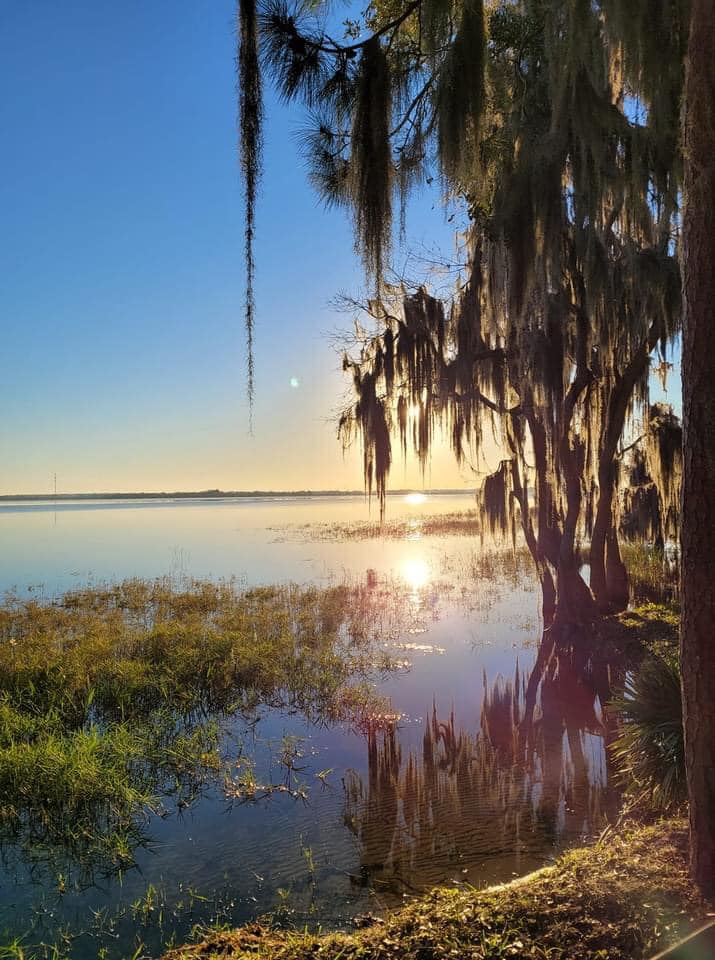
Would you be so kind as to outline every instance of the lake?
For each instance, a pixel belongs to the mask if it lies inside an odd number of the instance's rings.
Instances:
[[[377,914],[438,883],[482,885],[507,880],[546,864],[562,849],[598,831],[618,801],[604,744],[611,734],[602,709],[612,665],[574,660],[543,665],[537,588],[526,557],[492,545],[435,518],[473,510],[473,499],[463,495],[388,498],[387,520],[403,522],[389,537],[373,537],[360,532],[377,510],[360,497],[28,503],[0,504],[0,590],[49,602],[69,589],[131,578],[234,579],[241,587],[280,583],[357,583],[385,598],[390,624],[383,647],[399,666],[371,678],[397,720],[362,730],[349,723],[312,724],[298,714],[265,708],[249,723],[238,717],[225,728],[227,752],[238,742],[267,777],[286,743],[293,759],[293,795],[277,792],[253,802],[231,802],[221,790],[210,788],[187,808],[171,806],[149,820],[149,842],[135,851],[136,866],[120,874],[75,876],[70,865],[61,876],[46,861],[6,844],[0,874],[0,943],[23,937],[27,945],[64,941],[62,957],[131,956],[159,956],[165,943],[187,939],[194,923],[243,923],[271,911],[279,921],[342,928],[367,914]]]

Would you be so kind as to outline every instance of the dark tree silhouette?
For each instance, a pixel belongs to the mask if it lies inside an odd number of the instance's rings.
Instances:
[[[714,375],[712,356],[715,171],[713,2],[683,0],[517,0],[495,4],[487,18],[480,0],[378,0],[342,41],[331,38],[320,17],[329,6],[313,3],[308,15],[280,0],[270,0],[258,15],[258,39],[252,29],[252,0],[239,0],[249,28],[240,39],[257,51],[287,100],[300,99],[311,115],[304,147],[312,180],[327,202],[346,206],[353,215],[357,244],[377,293],[370,310],[377,325],[366,331],[362,350],[345,363],[353,375],[355,401],[340,422],[345,436],[359,431],[364,445],[366,482],[384,496],[394,437],[426,459],[436,427],[449,431],[458,457],[467,446],[479,449],[485,428],[493,421],[507,453],[481,492],[486,520],[502,532],[520,524],[543,583],[545,619],[566,625],[586,623],[601,611],[624,606],[626,595],[614,508],[617,451],[634,411],[647,412],[649,359],[677,333],[680,322],[679,195],[685,182],[684,304],[683,671],[694,874],[711,893],[715,875],[715,650],[711,638],[715,612]],[[392,234],[393,203],[438,169],[447,194],[465,199],[471,218],[471,250],[466,282],[451,304],[441,304],[425,290],[388,292],[382,282]],[[579,572],[577,541],[590,533],[591,584],[586,586]],[[258,100],[243,123],[244,155],[255,153]],[[681,150],[680,103],[685,102],[684,155]],[[689,43],[688,80],[683,99],[683,71]]]
[[[713,636],[715,621],[715,353],[712,342],[715,320],[715,83],[715,6],[711,0],[694,0],[690,28],[684,106],[685,199],[683,269],[684,273],[683,397],[683,484],[681,529],[682,551],[682,588],[681,653],[684,705],[686,765],[689,796],[692,872],[705,893],[715,898],[715,642]]]
[[[343,440],[359,434],[364,446],[365,481],[383,500],[396,438],[425,462],[438,429],[450,435],[458,460],[467,448],[479,453],[486,430],[499,432],[505,458],[482,488],[483,514],[495,532],[522,530],[542,582],[545,624],[581,625],[628,603],[628,585],[619,549],[615,502],[618,448],[637,410],[647,419],[650,357],[676,335],[680,320],[680,284],[677,256],[677,119],[681,69],[667,70],[659,81],[658,113],[637,103],[627,73],[641,68],[624,58],[610,28],[623,22],[623,4],[525,1],[497,5],[487,18],[478,0],[445,4],[426,0],[376,4],[343,42],[334,40],[316,16],[274,0],[260,9],[258,39],[250,28],[241,42],[255,47],[286,100],[300,99],[310,114],[304,146],[312,180],[325,200],[352,210],[357,244],[376,290],[360,352],[345,359],[353,381],[355,401],[340,420]],[[389,255],[394,195],[405,196],[436,164],[447,190],[466,201],[472,223],[467,281],[452,303],[441,304],[425,290],[387,289],[382,270]],[[590,586],[580,574],[579,540],[590,537]],[[243,125],[243,156],[254,157],[255,132],[251,123]],[[671,28],[676,15],[661,13],[660,31]]]

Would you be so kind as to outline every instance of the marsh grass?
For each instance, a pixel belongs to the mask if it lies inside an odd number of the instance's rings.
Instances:
[[[356,587],[268,587],[242,591],[232,582],[215,583],[129,580],[122,583],[72,591],[51,604],[10,596],[0,609],[0,843],[15,845],[29,861],[69,857],[80,873],[113,872],[131,865],[136,846],[146,841],[145,826],[152,815],[165,814],[165,797],[180,806],[188,804],[210,784],[219,785],[227,777],[221,749],[223,721],[240,714],[247,718],[264,706],[299,712],[314,723],[356,719],[372,710],[375,698],[364,681],[368,675],[391,664],[373,645],[380,624],[370,592]]]
[[[636,603],[651,602],[672,602],[677,600],[679,587],[677,562],[674,556],[668,557],[662,548],[653,547],[641,541],[626,541],[621,546],[622,558],[628,572],[632,598]]]
[[[624,651],[635,666],[646,655],[665,656],[669,658],[678,655],[680,612],[677,603],[648,603],[636,604],[619,615],[605,618],[598,626],[598,639],[603,649]]]
[[[374,539],[418,539],[423,537],[476,536],[480,534],[481,524],[476,510],[435,514],[427,514],[417,517],[403,517],[381,521],[363,521],[293,524],[270,528],[282,540],[317,541],[356,541]]]

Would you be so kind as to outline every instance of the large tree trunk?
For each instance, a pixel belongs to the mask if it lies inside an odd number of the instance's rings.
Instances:
[[[611,603],[607,583],[606,557],[608,533],[612,523],[614,489],[615,485],[615,469],[612,458],[601,464],[599,471],[599,490],[596,514],[591,536],[589,564],[590,568],[590,586],[601,614],[611,612]]]
[[[576,441],[572,445],[567,437],[562,444],[561,463],[565,478],[567,508],[560,542],[556,582],[556,604],[554,623],[560,638],[557,642],[562,642],[564,628],[567,634],[571,628],[593,623],[597,616],[597,608],[592,592],[580,574],[580,560],[576,546],[576,537],[582,502],[581,481],[585,453],[581,444]]]
[[[612,611],[620,612],[627,609],[630,596],[628,573],[621,556],[616,525],[612,522],[607,539],[606,550],[606,584],[610,607]]]
[[[566,509],[562,527],[558,558],[556,584],[557,596],[554,626],[559,634],[559,643],[567,638],[571,628],[593,623],[598,613],[592,592],[580,575],[580,560],[577,554],[576,542],[582,506],[582,480],[586,456],[586,446],[577,431],[572,435],[575,411],[580,398],[592,382],[593,376],[588,364],[588,317],[584,308],[577,310],[576,325],[577,332],[575,349],[576,369],[575,375],[567,390],[562,404],[557,469],[562,474],[565,490]]]
[[[629,600],[629,580],[626,568],[622,561],[614,518],[613,502],[615,483],[615,468],[608,471],[600,471],[600,487],[596,517],[593,529],[589,553],[590,569],[589,583],[600,614],[619,613],[627,608]]]
[[[543,437],[543,428],[539,430],[535,428],[540,426],[534,417],[530,420],[536,460],[538,515],[538,535],[534,530],[531,515],[529,495],[524,477],[522,478],[519,464],[523,459],[523,446],[516,433],[509,428],[507,436],[509,446],[514,456],[512,463],[512,480],[513,494],[519,506],[523,533],[539,579],[542,595],[542,617],[545,630],[551,626],[555,615],[557,595],[553,577],[548,562],[548,553],[543,541],[550,539],[541,532],[546,529],[544,518],[548,502],[547,498],[549,490],[546,475],[545,447]]]
[[[683,262],[684,308],[682,373],[683,389],[683,471],[681,528],[682,558],[682,611],[681,636],[686,766],[690,806],[691,862],[693,876],[706,895],[715,897],[715,350],[712,343],[715,332],[715,5],[712,0],[694,0],[688,48],[684,102],[685,204],[683,220]]]
[[[590,549],[590,585],[600,612],[605,613],[622,611],[628,606],[629,594],[627,573],[621,559],[614,519],[614,508],[613,503],[616,485],[616,459],[618,443],[622,436],[629,405],[636,385],[648,371],[649,357],[657,342],[657,331],[653,325],[647,336],[635,352],[623,373],[618,378],[611,391],[607,411],[607,422],[601,441],[598,471],[599,493]]]

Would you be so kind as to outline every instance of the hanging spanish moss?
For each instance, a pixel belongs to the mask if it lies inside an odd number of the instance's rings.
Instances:
[[[665,541],[663,518],[657,489],[655,483],[650,482],[627,488],[623,493],[623,498],[621,509],[620,532],[628,539],[635,541],[647,541],[661,543]]]
[[[261,74],[259,60],[259,46],[257,8],[256,0],[238,0],[238,93],[239,103],[240,159],[243,177],[245,209],[244,248],[246,279],[245,308],[245,322],[247,353],[247,390],[251,419],[254,394],[254,375],[255,263],[254,248],[256,196],[261,173],[263,104]]]
[[[436,109],[438,120],[438,147],[441,166],[447,179],[454,181],[464,172],[464,162],[477,153],[480,120],[484,105],[484,60],[485,42],[483,0],[463,0],[459,25],[440,68],[436,90]]]
[[[662,535],[664,539],[670,534],[676,534],[678,529],[677,521],[680,505],[680,493],[682,477],[682,427],[680,421],[666,405],[655,404],[650,408],[648,428],[645,441],[645,458],[647,469],[657,491],[662,521]]]
[[[516,532],[515,514],[513,504],[512,479],[511,474],[512,466],[510,461],[504,460],[494,473],[486,477],[481,490],[480,501],[484,517],[492,536],[508,534],[515,542]]]
[[[682,474],[682,427],[679,419],[667,405],[654,403],[649,410],[645,433],[629,452],[628,471],[620,505],[620,527],[624,535],[630,539],[647,539],[661,545],[669,538],[677,540],[679,536],[679,509]]]
[[[389,128],[391,113],[391,89],[389,65],[385,52],[378,38],[373,36],[363,47],[360,60],[352,128],[351,176],[357,238],[369,274],[379,282],[383,273],[383,258],[391,236],[392,214],[392,176],[393,172]]]
[[[449,40],[452,20],[455,4],[450,0],[424,0],[420,5],[420,19],[421,37],[427,54],[431,57],[437,57]]]

